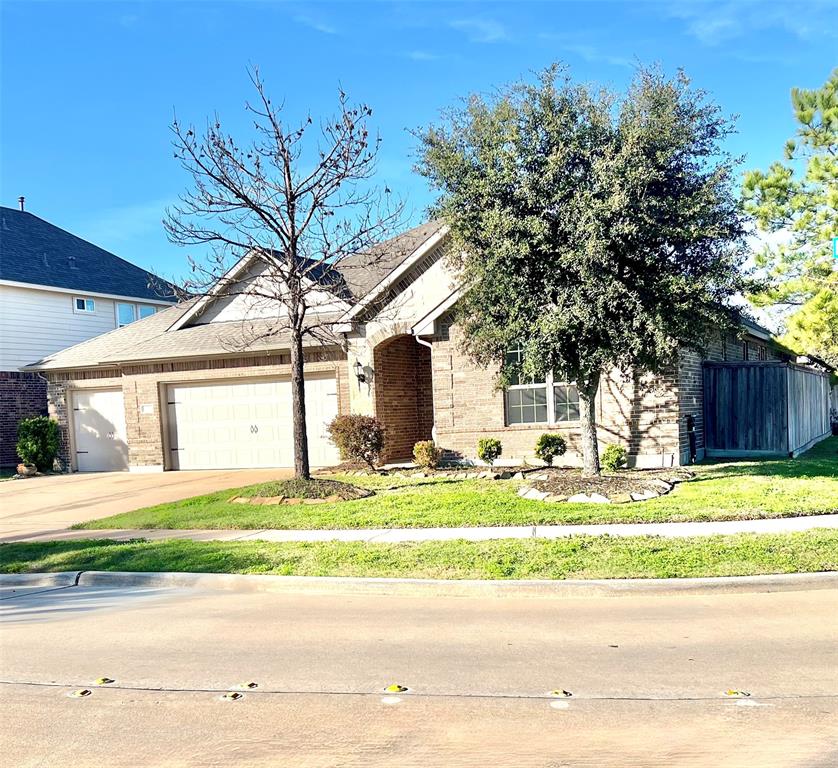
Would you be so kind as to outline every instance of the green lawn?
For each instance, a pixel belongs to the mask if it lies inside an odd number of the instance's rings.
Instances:
[[[783,535],[744,534],[701,538],[662,539],[655,537],[578,537],[556,540],[502,540],[482,542],[453,541],[400,544],[371,544],[359,542],[284,543],[250,542],[199,542],[182,540],[117,542],[110,540],[87,540],[0,544],[0,573],[15,573],[88,570],[208,572],[320,576],[343,576],[483,579],[657,578],[744,575],[838,570],[838,530],[822,529]]]
[[[516,495],[517,483],[504,481],[332,476],[340,480],[376,490],[376,495],[365,499],[316,505],[254,506],[228,503],[233,496],[258,494],[260,486],[228,490],[104,518],[78,526],[82,528],[205,528],[220,529],[432,527],[521,525],[536,524],[723,520],[820,514],[838,511],[838,438],[829,438],[798,459],[771,460],[707,464],[697,467],[697,478],[676,487],[669,495],[646,502],[616,505],[548,503],[522,499]]]

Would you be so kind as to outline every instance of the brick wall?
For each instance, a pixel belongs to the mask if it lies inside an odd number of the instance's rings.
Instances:
[[[0,466],[13,466],[19,462],[15,449],[18,423],[23,419],[35,416],[47,414],[47,383],[35,374],[10,371],[0,371]]]
[[[290,377],[290,359],[288,355],[264,356],[146,364],[125,367],[116,373],[112,370],[66,372],[51,374],[49,388],[50,415],[58,421],[62,436],[62,458],[69,463],[70,456],[70,428],[67,409],[69,394],[73,389],[121,386],[124,395],[126,431],[129,448],[129,465],[134,468],[164,466],[164,425],[161,410],[161,399],[165,385],[173,383],[264,377]],[[333,373],[336,377],[339,413],[348,412],[348,385],[345,355],[340,350],[306,351],[306,374]],[[151,405],[149,412],[141,412],[141,405]]]
[[[503,444],[503,460],[517,460],[533,457],[534,445],[539,435],[547,431],[561,433],[568,443],[567,463],[579,463],[580,431],[578,422],[556,425],[506,425],[503,393],[494,388],[495,371],[479,368],[462,352],[456,326],[442,322],[433,341],[433,395],[437,443],[451,455],[472,458],[476,455],[477,440],[482,437],[498,437]],[[627,446],[633,463],[656,466],[673,464],[678,460],[678,387],[676,371],[667,376],[631,377],[616,370],[602,380],[597,403],[598,436],[601,446],[607,443],[619,443]]]
[[[411,336],[400,336],[377,345],[374,352],[375,415],[385,428],[386,442],[384,461],[389,462],[412,458],[413,446],[418,441],[431,439],[433,422],[431,367],[431,351]]]

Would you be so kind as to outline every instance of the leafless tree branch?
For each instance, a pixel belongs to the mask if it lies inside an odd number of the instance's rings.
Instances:
[[[223,128],[220,116],[214,115],[200,134],[174,117],[172,125],[174,156],[191,177],[191,186],[166,213],[163,225],[171,242],[187,246],[207,246],[210,252],[200,259],[190,258],[190,276],[182,286],[183,293],[196,297],[243,298],[239,349],[264,346],[263,341],[281,336],[287,340],[291,355],[296,470],[299,476],[309,477],[304,395],[303,340],[305,336],[320,344],[333,345],[342,342],[331,329],[337,309],[352,299],[350,287],[339,268],[351,256],[353,270],[376,270],[386,253],[372,246],[391,235],[401,224],[405,204],[374,184],[380,138],[370,136],[369,122],[373,112],[367,104],[352,104],[343,90],[339,90],[337,115],[319,122],[319,132],[310,116],[294,127],[284,118],[285,104],[273,104],[257,68],[248,71],[257,98],[244,106],[253,119],[253,136],[242,144]],[[247,255],[247,267],[241,275],[230,270]]]

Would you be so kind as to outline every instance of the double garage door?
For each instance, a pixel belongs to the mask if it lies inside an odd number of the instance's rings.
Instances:
[[[247,468],[293,466],[293,431],[290,382],[286,380],[188,384],[168,386],[166,399],[170,469]],[[312,466],[323,466],[338,463],[338,451],[328,438],[326,426],[337,414],[337,392],[335,378],[313,378],[306,381],[307,430],[309,443],[309,458]]]
[[[241,382],[169,385],[164,395],[169,469],[213,469],[293,466],[293,431],[290,384],[288,380],[256,380]],[[76,390],[72,395],[74,444],[78,472],[128,470],[128,445],[126,436],[123,394],[120,389]],[[337,414],[337,382],[333,378],[312,378],[306,381],[306,404],[310,462],[312,466],[326,466],[339,462],[338,452],[327,436],[326,426]]]

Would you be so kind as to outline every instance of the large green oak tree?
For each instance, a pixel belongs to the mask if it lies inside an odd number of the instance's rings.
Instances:
[[[579,394],[584,475],[600,473],[594,403],[601,377],[615,367],[636,372],[672,370],[680,346],[703,349],[710,337],[734,322],[728,299],[743,290],[744,224],[734,185],[735,161],[721,146],[733,127],[716,106],[681,73],[670,79],[655,69],[639,68],[625,95],[573,82],[561,66],[553,65],[532,82],[514,84],[488,96],[472,95],[462,105],[444,112],[439,122],[416,133],[420,141],[418,168],[438,194],[433,212],[449,224],[454,242],[450,257],[461,278],[463,293],[457,311],[467,353],[479,364],[499,366],[501,387],[511,376],[542,377],[551,371],[559,380],[576,381]],[[518,369],[505,362],[508,349],[523,349]]]

